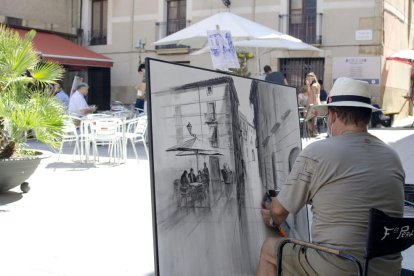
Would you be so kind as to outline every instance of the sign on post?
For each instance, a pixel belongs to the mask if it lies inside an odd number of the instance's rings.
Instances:
[[[234,46],[231,35],[230,31],[216,30],[207,31],[208,42],[210,49],[210,53],[214,69],[225,70],[229,68],[240,68],[240,66]]]

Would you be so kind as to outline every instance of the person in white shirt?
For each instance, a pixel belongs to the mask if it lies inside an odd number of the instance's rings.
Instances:
[[[88,105],[85,99],[89,91],[89,87],[88,84],[84,83],[80,83],[77,87],[76,91],[74,92],[70,98],[69,105],[69,113],[75,116],[80,117],[94,112],[97,110],[96,106],[88,106]]]

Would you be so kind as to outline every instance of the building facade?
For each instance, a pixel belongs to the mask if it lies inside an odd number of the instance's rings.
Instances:
[[[340,75],[371,81],[374,94],[373,101],[389,112],[398,112],[401,118],[412,114],[412,103],[403,96],[412,95],[411,66],[397,61],[387,61],[386,58],[399,50],[413,48],[413,0],[352,0],[348,1],[332,0],[251,0],[231,1],[229,8],[220,0],[201,1],[189,0],[159,0],[155,1],[135,0],[102,0],[30,1],[30,4],[22,1],[1,0],[0,22],[10,24],[21,24],[30,28],[44,29],[60,33],[68,36],[94,51],[110,57],[115,62],[111,71],[111,100],[119,100],[126,103],[134,103],[136,95],[134,87],[140,81],[137,72],[137,66],[146,57],[150,57],[207,68],[212,67],[208,54],[196,55],[188,55],[193,49],[183,46],[173,45],[154,47],[153,42],[199,21],[218,12],[229,11],[282,32],[290,34],[321,49],[323,52],[295,51],[282,51],[276,50],[269,53],[261,54],[252,49],[255,58],[248,61],[249,70],[254,77],[259,75],[256,64],[269,64],[273,69],[284,72],[290,85],[300,87],[307,72],[314,71],[329,92],[334,80]]]
[[[81,46],[85,46],[83,28],[84,20],[82,11],[87,1],[75,0],[53,1],[49,0],[41,1],[16,1],[0,0],[0,23],[5,25],[16,31],[23,37],[29,29],[34,29],[38,32],[33,41],[35,48],[42,58],[49,59],[61,64],[64,68],[66,72],[62,80],[62,86],[65,92],[71,94],[75,78],[88,83],[90,87],[90,91],[87,99],[88,103],[97,105],[100,110],[110,109],[111,89],[111,72],[112,60],[100,54]]]

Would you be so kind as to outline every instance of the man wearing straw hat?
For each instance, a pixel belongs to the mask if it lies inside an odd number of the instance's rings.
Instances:
[[[341,250],[357,257],[362,264],[367,235],[369,208],[377,208],[392,216],[403,216],[404,188],[405,175],[400,160],[396,152],[377,138],[366,131],[372,111],[379,110],[371,105],[368,83],[347,78],[338,78],[334,84],[326,104],[314,106],[313,111],[318,115],[328,115],[328,127],[331,138],[315,142],[306,147],[299,155],[287,180],[277,197],[261,211],[264,223],[270,227],[279,226],[285,220],[289,213],[295,214],[308,203],[312,206],[312,242],[318,244]],[[301,250],[297,245],[287,244],[283,251],[283,275],[356,275],[355,267],[351,263],[334,256],[317,252],[311,249]],[[277,249],[282,238],[271,237],[263,243],[257,275],[275,275]],[[374,258],[369,267],[370,275],[399,275],[401,267],[401,254],[395,254],[379,258]]]

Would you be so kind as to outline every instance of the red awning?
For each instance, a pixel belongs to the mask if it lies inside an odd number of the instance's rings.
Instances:
[[[402,50],[398,51],[391,56],[386,58],[388,60],[393,60],[408,64],[409,65],[414,65],[414,50]]]
[[[112,59],[111,59],[74,43],[55,34],[39,31],[38,30],[33,40],[34,47],[41,55],[45,59],[50,59],[63,65],[94,67],[112,67],[113,63]],[[21,36],[23,36],[30,30],[17,28],[11,28],[18,32]]]

